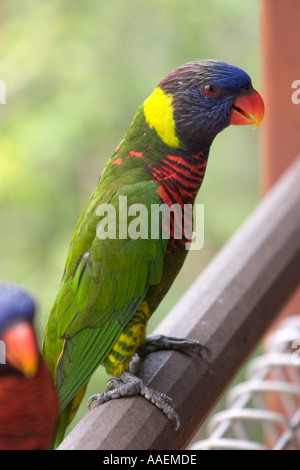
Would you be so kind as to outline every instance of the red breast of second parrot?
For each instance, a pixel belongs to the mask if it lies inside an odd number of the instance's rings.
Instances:
[[[58,407],[59,409],[58,401],[51,375],[45,363],[41,360],[36,375],[30,378],[26,378],[23,374],[19,373],[8,374],[1,377],[0,396],[0,450],[46,450],[52,447],[57,425]]]

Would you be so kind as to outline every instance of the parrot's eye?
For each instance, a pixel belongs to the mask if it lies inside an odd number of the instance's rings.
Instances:
[[[205,95],[210,96],[214,96],[216,93],[216,87],[212,84],[206,84],[204,87],[204,91]]]
[[[247,93],[251,92],[253,89],[251,84],[247,84],[247,85],[243,87],[243,91]]]

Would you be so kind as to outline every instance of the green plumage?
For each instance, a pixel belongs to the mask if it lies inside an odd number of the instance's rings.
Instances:
[[[137,114],[125,140],[120,144],[120,148],[110,159],[96,189],[88,201],[78,222],[72,239],[60,290],[50,314],[46,328],[43,346],[43,354],[55,377],[62,411],[76,394],[86,383],[95,370],[106,358],[124,329],[151,288],[160,284],[162,278],[163,264],[167,241],[162,239],[150,240],[150,204],[161,204],[161,199],[157,193],[158,183],[154,181],[145,167],[145,160],[134,156],[126,158],[131,150],[138,151],[145,147],[145,143],[134,132],[144,126],[142,108]],[[126,196],[128,207],[136,203],[144,205],[149,211],[149,239],[99,239],[96,234],[98,225],[101,219],[97,214],[97,208],[102,204],[110,204],[116,209],[116,220],[119,220],[119,196]],[[123,158],[122,164],[111,164],[118,158]],[[156,135],[157,146],[163,146]],[[151,152],[151,162],[157,152]],[[128,217],[129,224],[135,217]],[[116,225],[117,235],[120,224]],[[153,136],[149,136],[154,144]],[[127,363],[127,355],[123,359]]]
[[[164,223],[159,219],[158,238],[151,238],[151,206],[165,204],[169,206],[175,203],[183,208],[185,203],[193,204],[204,175],[210,146],[213,139],[220,131],[229,125],[233,104],[240,93],[253,93],[249,76],[236,67],[224,63],[212,61],[201,61],[187,64],[177,69],[164,79],[148,100],[139,108],[125,137],[109,160],[95,190],[88,201],[77,224],[71,243],[59,293],[51,310],[45,332],[42,351],[55,379],[61,405],[59,440],[63,437],[64,432],[82,400],[87,382],[99,365],[103,363],[109,373],[118,376],[128,369],[130,360],[138,346],[146,341],[145,337],[147,321],[173,283],[186,257],[185,238],[174,240],[174,225],[179,222],[174,215],[169,239],[163,238]],[[147,234],[145,238],[133,238],[127,231],[136,220],[136,214],[127,216],[120,203],[121,198],[126,198],[128,208],[136,204],[142,205],[148,211],[144,222]],[[108,210],[100,215],[99,208],[108,207],[103,205],[109,205],[116,225],[108,223]],[[100,237],[100,228],[106,219],[107,238]],[[207,96],[206,89],[214,91],[215,96]]]

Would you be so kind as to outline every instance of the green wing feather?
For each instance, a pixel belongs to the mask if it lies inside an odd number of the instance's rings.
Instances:
[[[119,215],[118,204],[119,196],[127,196],[128,207],[135,203],[144,204],[148,209],[150,231],[150,204],[160,204],[161,201],[156,191],[158,185],[154,182],[149,180],[141,183],[119,186],[114,185],[115,191],[111,191],[111,184],[108,191],[99,186],[89,200],[78,223],[72,240],[60,291],[49,317],[43,344],[43,354],[54,374],[62,410],[88,380],[95,370],[108,354],[127,324],[133,316],[146,294],[149,287],[159,283],[162,277],[163,261],[167,241],[162,239],[153,240],[149,235],[148,239],[101,239],[96,236],[97,225],[100,219],[95,213],[99,204],[110,203],[116,209],[117,221]]]

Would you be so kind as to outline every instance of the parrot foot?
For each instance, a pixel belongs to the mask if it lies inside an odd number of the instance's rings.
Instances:
[[[146,339],[146,343],[138,347],[135,354],[131,360],[129,369],[132,374],[136,373],[140,365],[142,358],[151,353],[160,350],[175,350],[187,353],[202,355],[203,351],[207,353],[209,352],[208,348],[199,342],[195,340],[184,338],[171,337],[162,335],[149,335]]]
[[[141,395],[150,401],[166,415],[168,419],[175,422],[175,429],[177,430],[180,425],[180,419],[173,405],[172,399],[166,395],[155,390],[147,386],[142,380],[131,373],[126,371],[119,377],[110,379],[107,383],[107,391],[102,393],[91,396],[88,401],[88,408],[92,409],[92,402],[97,402],[94,406],[99,405],[113,399],[139,394]]]
[[[195,354],[201,354],[204,350],[208,353],[208,348],[199,342],[195,340],[184,338],[171,337],[162,335],[150,335],[146,337],[146,343],[138,347],[137,353],[140,357],[144,357],[148,354],[158,350],[177,350],[183,352]]]

